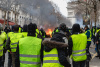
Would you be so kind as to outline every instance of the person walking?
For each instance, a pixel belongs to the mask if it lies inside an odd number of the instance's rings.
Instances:
[[[80,33],[80,25],[78,24],[74,24],[72,28],[72,34],[68,41],[69,49],[68,51],[70,56],[71,56],[71,57],[73,61],[73,67],[85,67],[85,62],[87,58],[86,51],[87,41],[87,37],[84,33]]]
[[[23,35],[20,33],[18,33],[19,27],[17,24],[15,27],[14,25],[14,33],[10,35],[10,36],[7,40],[7,41],[6,45],[8,50],[9,50],[12,58],[12,67],[15,67],[15,58],[16,50],[18,42],[22,37],[23,39]]]
[[[42,60],[43,56],[43,48],[41,44],[42,43],[42,39],[36,37],[36,25],[31,23],[31,24],[28,25],[28,36],[19,40],[18,46],[17,47],[16,58],[15,62],[16,62],[15,66],[16,64],[16,67],[41,67]]]
[[[86,67],[89,67],[89,62],[91,59],[92,58],[90,52],[89,53],[89,48],[91,44],[91,40],[92,36],[91,30],[89,29],[87,25],[86,25],[84,29],[85,29],[85,33],[87,37],[87,49],[86,47],[87,52],[87,56]]]
[[[12,58],[10,50],[6,47],[6,48],[8,51],[8,67],[11,67],[12,65]],[[9,37],[10,39],[11,35],[13,35],[14,31],[13,32],[14,28],[14,25],[12,28],[12,31],[7,33],[6,39],[7,41]]]

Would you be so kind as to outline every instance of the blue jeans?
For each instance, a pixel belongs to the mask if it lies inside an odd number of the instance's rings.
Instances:
[[[85,67],[85,61],[81,61],[77,62],[73,61],[73,67]]]

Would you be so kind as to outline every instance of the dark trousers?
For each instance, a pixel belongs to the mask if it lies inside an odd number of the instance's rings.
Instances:
[[[98,55],[100,59],[100,44],[97,44],[96,46]]]
[[[15,57],[16,53],[14,52],[12,52],[12,67],[15,67]]]
[[[77,62],[73,61],[73,67],[85,67],[85,61],[81,61]]]
[[[4,67],[5,57],[5,52],[3,50],[2,62],[2,67]]]
[[[3,56],[1,56],[0,59],[0,67],[4,67]]]
[[[91,55],[89,51],[89,46],[90,48],[91,43],[88,43],[86,49],[87,57],[90,57],[87,59],[91,59]]]
[[[86,67],[89,67],[89,62],[91,59],[92,58],[90,52],[89,53],[89,48],[91,44],[92,43],[88,43],[86,49],[87,58],[86,63]]]
[[[12,65],[12,57],[9,51],[8,54],[8,67],[11,67]]]

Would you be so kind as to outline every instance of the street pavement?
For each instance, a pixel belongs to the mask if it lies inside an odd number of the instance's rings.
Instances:
[[[92,56],[92,60],[90,62],[90,67],[100,67],[100,59],[94,56],[97,56],[97,53],[95,51],[94,45],[91,45],[90,50],[90,52]],[[91,47],[92,47],[92,48],[91,49]]]
[[[90,67],[100,67],[100,59],[96,57],[94,56],[96,56],[95,47],[93,44],[93,42],[90,47],[90,52],[93,58],[92,59],[90,62]],[[6,53],[5,57],[6,55],[4,67],[8,67],[7,64],[8,66],[7,62],[8,64],[8,53]],[[47,40],[49,40],[48,38]]]

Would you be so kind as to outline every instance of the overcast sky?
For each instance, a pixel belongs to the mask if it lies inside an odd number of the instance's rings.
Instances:
[[[66,18],[68,13],[67,12],[66,6],[67,8],[67,1],[69,0],[49,0],[52,1],[56,4],[57,4],[60,9],[60,11]]]

